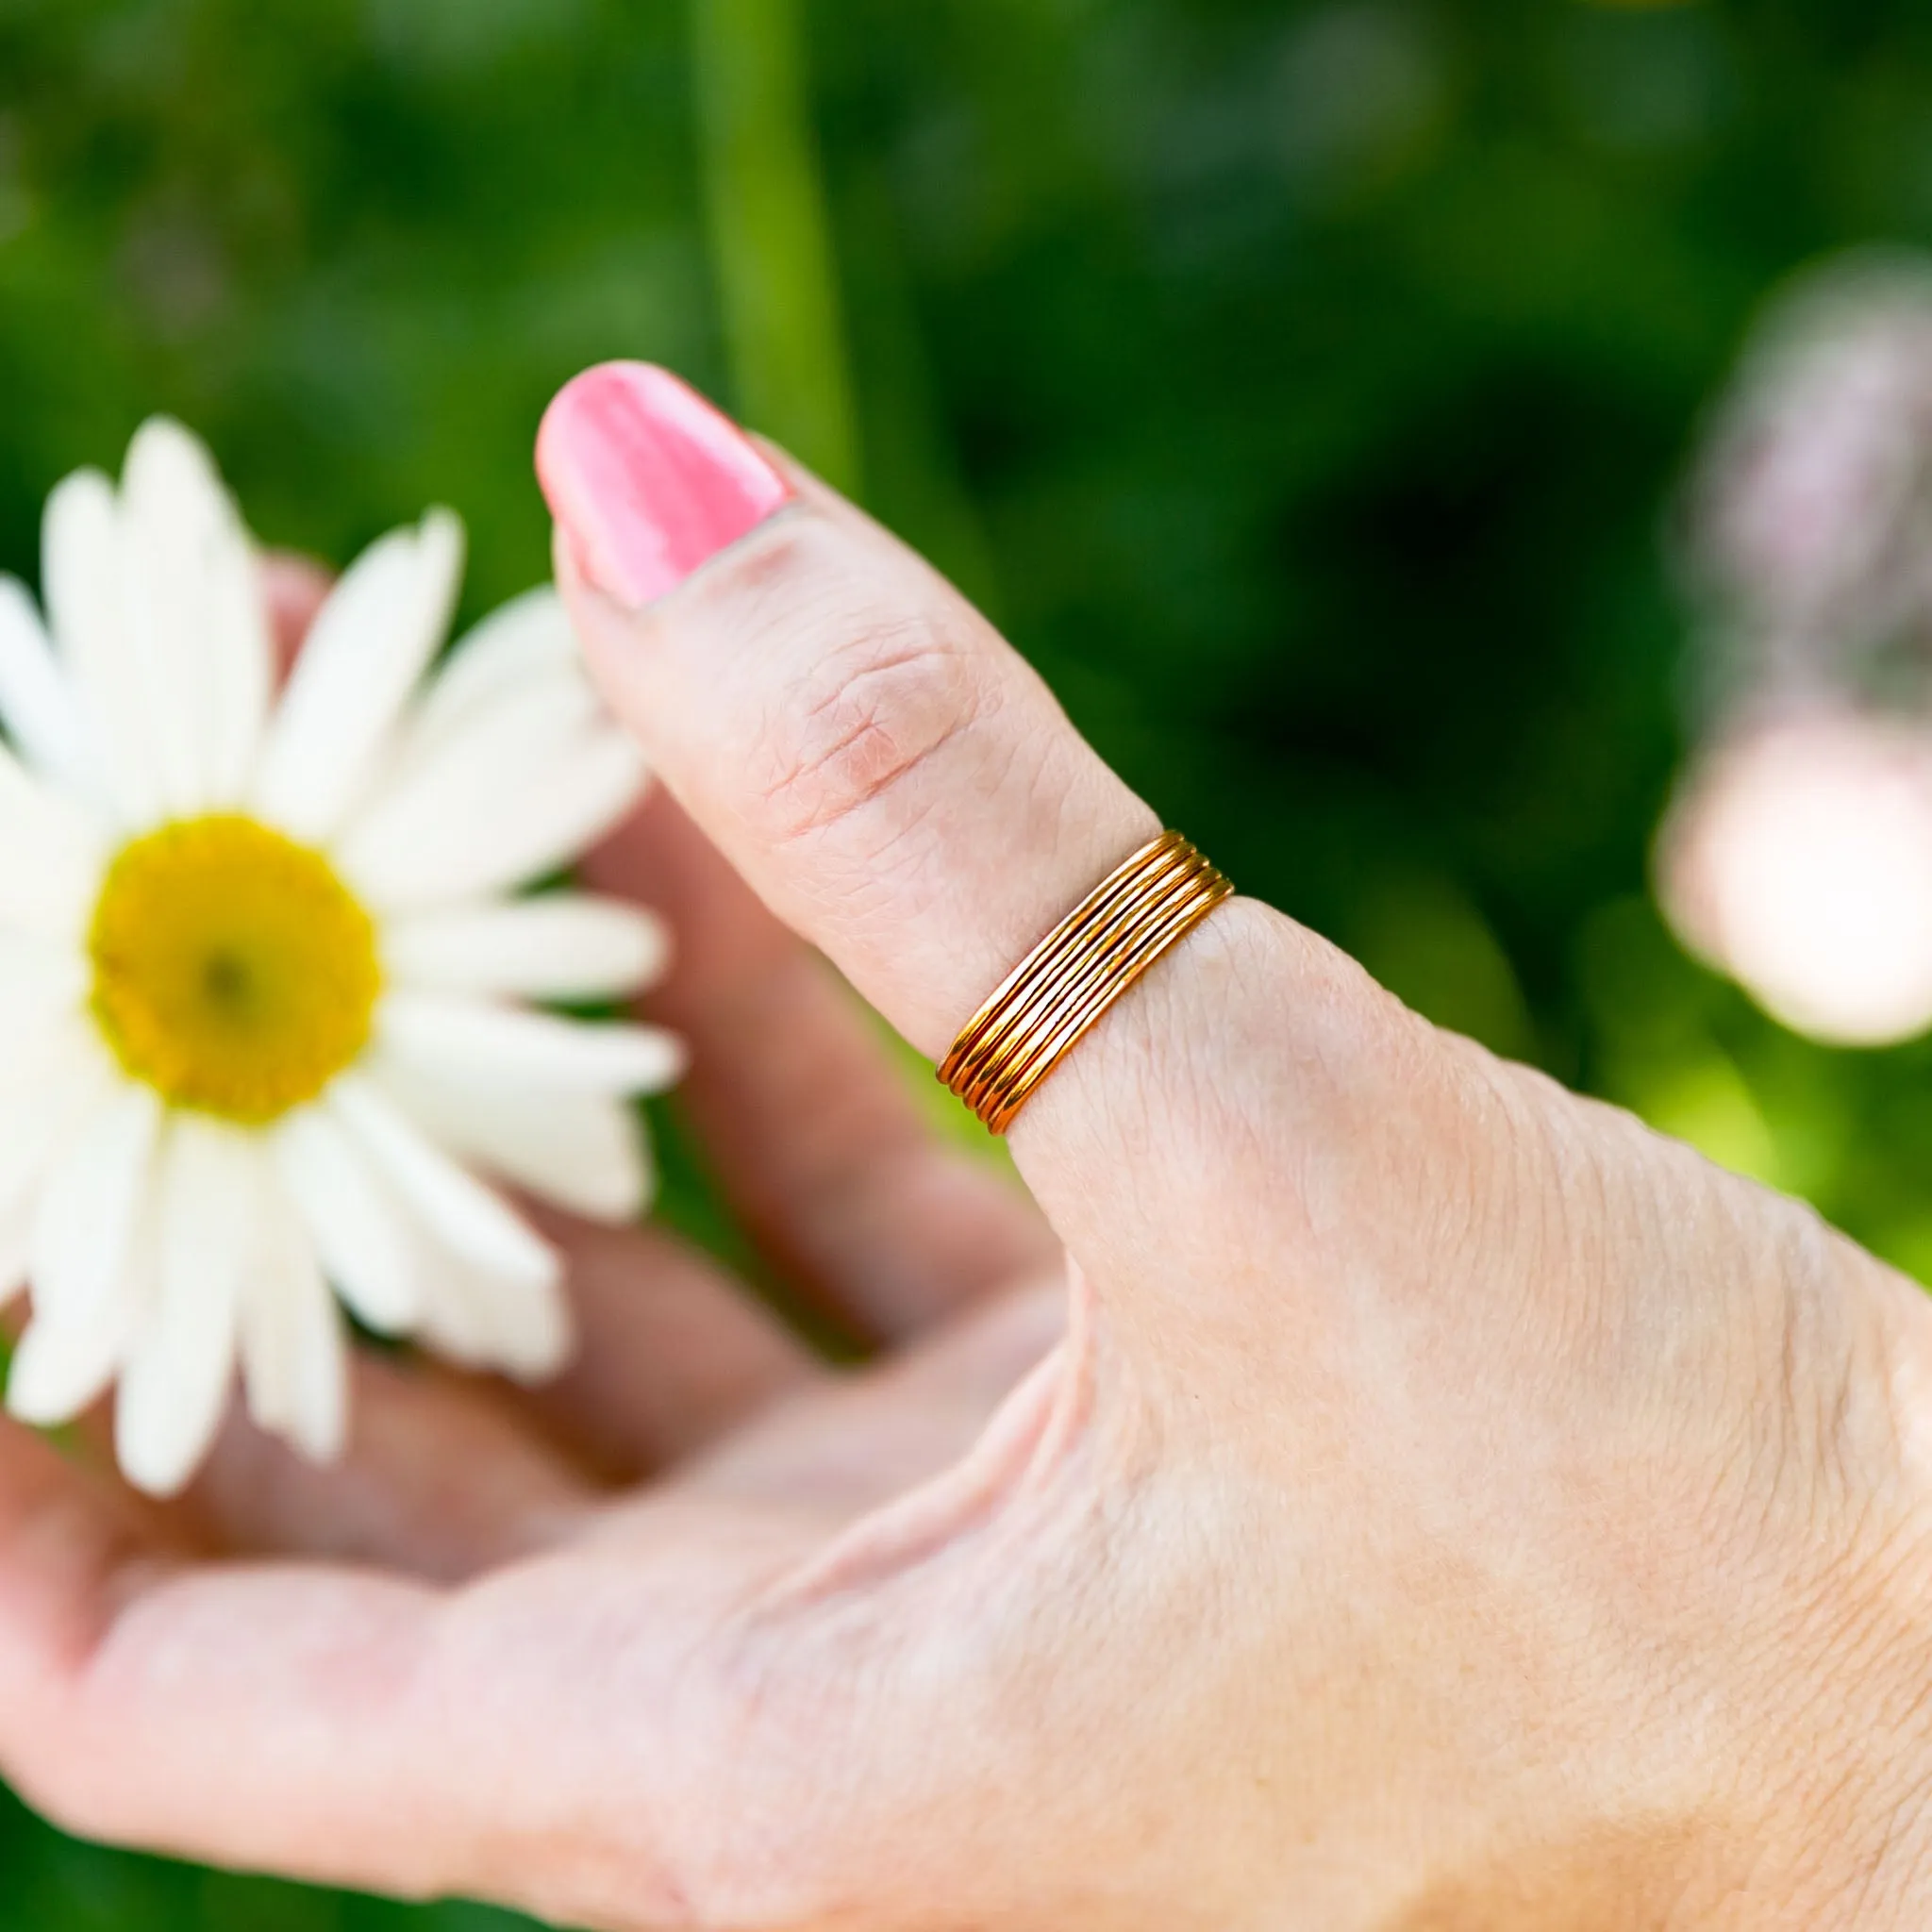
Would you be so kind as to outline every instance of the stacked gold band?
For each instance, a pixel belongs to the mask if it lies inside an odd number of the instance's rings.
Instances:
[[[1139,850],[1120,865],[1033,948],[961,1031],[938,1071],[938,1077],[995,1133],[1003,1133],[1039,1084],[1139,977],[1234,891],[1230,882],[1182,836],[1169,830]]]

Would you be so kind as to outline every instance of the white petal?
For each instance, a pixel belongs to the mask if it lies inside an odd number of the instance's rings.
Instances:
[[[495,1369],[525,1382],[539,1382],[556,1374],[571,1357],[575,1338],[570,1303],[558,1283],[513,1279],[472,1267],[451,1257],[428,1264],[433,1287],[424,1324],[424,1338],[443,1354],[469,1367]]]
[[[554,1285],[561,1278],[561,1263],[556,1252],[493,1190],[466,1170],[412,1124],[374,1084],[353,1074],[339,1076],[330,1089],[331,1108],[400,1195],[440,1241],[475,1267],[513,1280]]]
[[[152,824],[162,815],[161,796],[145,708],[144,672],[125,624],[124,548],[118,506],[108,480],[97,471],[82,470],[62,480],[49,498],[43,521],[42,589],[51,629],[70,677],[88,742],[89,764],[120,821],[133,829]]]
[[[449,905],[504,891],[566,865],[621,820],[642,794],[649,774],[641,749],[615,728],[600,725],[562,738],[539,759],[491,772],[494,742],[466,734],[448,742],[408,789],[399,787],[354,830],[354,845],[339,856],[345,875],[369,905],[393,910]]]
[[[115,1424],[118,1461],[130,1482],[152,1495],[176,1494],[201,1462],[223,1419],[235,1366],[239,1307],[248,1264],[257,1245],[267,1170],[251,1137],[194,1113],[177,1113],[171,1119],[156,1170],[158,1282],[145,1319],[128,1349],[117,1396]]]
[[[269,730],[253,796],[260,814],[299,839],[327,840],[358,800],[401,714],[406,701],[444,637],[461,570],[462,528],[452,513],[435,509],[417,529],[392,532],[366,550],[339,583],[316,618]]]
[[[9,1223],[25,1212],[43,1175],[65,1158],[76,1136],[121,1085],[121,1078],[88,1023],[73,1012],[48,1019],[35,1039],[8,1043],[9,1063],[0,1095],[0,1222]]]
[[[406,1064],[464,1080],[617,1094],[655,1092],[671,1085],[683,1071],[687,1057],[678,1037],[659,1028],[629,1024],[586,1023],[453,996],[392,991],[379,1002],[376,1023],[379,1040]]]
[[[355,1313],[373,1329],[387,1334],[406,1333],[421,1318],[422,1301],[419,1270],[407,1224],[364,1154],[330,1110],[325,1100],[291,1113],[270,1138],[278,1171],[329,1280]]]
[[[513,771],[520,776],[553,760],[602,717],[599,701],[586,680],[575,672],[524,680],[491,701],[465,707],[459,721],[423,739],[414,731],[399,739],[355,824],[343,835],[344,843],[353,839],[363,821],[397,808],[395,802],[432,784],[445,792],[453,789],[452,774],[466,772],[480,760],[493,760],[499,775]]]
[[[263,597],[239,515],[204,445],[177,423],[157,417],[142,425],[129,446],[121,500],[127,630],[145,672],[147,725],[165,804],[178,815],[237,801],[265,718],[271,677],[271,649]]]
[[[0,714],[23,761],[40,776],[71,789],[83,786],[84,760],[81,733],[72,690],[56,658],[39,615],[24,586],[11,576],[0,576]]]
[[[80,1003],[92,980],[90,963],[79,947],[8,930],[0,930],[0,1021],[24,1000],[42,1008],[52,1002],[71,1006]]]
[[[556,999],[613,997],[639,991],[659,977],[669,955],[670,931],[657,915],[622,901],[558,891],[518,902],[491,904],[400,916],[382,932],[385,978],[441,991]]]
[[[0,929],[0,1066],[6,1070],[0,1084],[0,1109],[5,1108],[7,1092],[13,1087],[24,1058],[31,1056],[47,1038],[49,1028],[84,1010],[91,979],[89,966],[75,947]]]
[[[430,841],[441,853],[504,792],[527,793],[574,758],[598,718],[596,699],[581,680],[555,678],[520,688],[515,696],[484,708],[460,729],[446,732],[420,756],[403,749],[391,759],[337,842],[338,860],[349,875],[382,882],[400,866],[407,879],[427,870],[413,849]]]
[[[265,600],[253,550],[238,511],[204,445],[179,425],[159,417],[142,426],[130,449],[122,492],[132,585],[152,614],[156,662],[164,676],[179,679],[185,702],[183,724],[187,791],[175,801],[185,810],[239,803],[259,745],[273,686],[274,656]]]
[[[456,1153],[499,1177],[592,1220],[620,1224],[638,1218],[647,1202],[653,1184],[642,1124],[628,1103],[605,1094],[501,1086],[426,1074],[378,1056],[372,1072],[388,1092],[433,1136]]]
[[[423,757],[449,733],[460,731],[480,713],[499,702],[559,677],[581,680],[583,674],[568,616],[554,587],[544,584],[499,607],[458,641],[417,703],[398,750],[406,761]]]
[[[91,916],[107,855],[98,828],[73,801],[28,773],[10,752],[0,750],[0,928],[78,942]]]
[[[491,1346],[486,1308],[481,1298],[466,1291],[465,1268],[418,1228],[419,1267],[424,1287],[424,1308],[415,1335],[420,1344],[465,1369],[481,1372],[491,1367]]]
[[[156,418],[136,432],[124,468],[120,505],[122,625],[129,655],[130,674],[141,695],[146,735],[165,814],[181,816],[201,804],[195,763],[198,696],[192,656],[198,612],[192,580],[212,480],[198,447],[176,425]]]
[[[36,1303],[33,1318],[13,1355],[7,1389],[7,1407],[19,1419],[36,1426],[54,1426],[75,1419],[104,1394],[122,1366],[132,1338],[152,1298],[155,1258],[150,1245],[139,1243],[128,1257],[106,1305],[86,1321],[66,1321]]]
[[[108,1303],[123,1269],[150,1179],[161,1117],[158,1097],[146,1086],[127,1082],[98,1107],[53,1170],[41,1200],[31,1242],[32,1279],[37,1305],[63,1325],[90,1322]]]
[[[275,1202],[254,1277],[246,1288],[242,1309],[241,1345],[249,1413],[261,1429],[286,1437],[314,1461],[336,1460],[346,1443],[348,1354],[342,1322],[307,1230],[284,1198]]]

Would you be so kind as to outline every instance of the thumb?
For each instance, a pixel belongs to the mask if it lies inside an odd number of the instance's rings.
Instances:
[[[776,914],[816,944],[910,1041],[934,1058],[1022,956],[1108,872],[1158,831],[1158,817],[1078,735],[1040,677],[947,583],[858,511],[745,436],[675,377],[644,364],[608,364],[575,377],[549,407],[538,441],[538,472],[558,524],[559,579],[594,677],[686,809]],[[1230,1107],[1267,1113],[1267,1141],[1291,1136],[1291,1169],[1333,1137],[1306,1117],[1343,1092],[1344,1042],[1381,998],[1348,962],[1287,921],[1238,898],[1220,908],[1128,992],[1041,1086],[1012,1129],[1014,1155],[1062,1236],[1092,1264],[1124,1242],[1137,1246],[1211,1173],[1226,1177],[1228,1142],[1257,1148],[1255,1125],[1218,1119]],[[1284,1116],[1275,1075],[1306,1074]]]

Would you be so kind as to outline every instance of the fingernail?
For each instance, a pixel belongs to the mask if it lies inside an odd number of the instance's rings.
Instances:
[[[550,403],[537,440],[537,470],[549,507],[589,579],[606,593],[634,608],[666,594],[708,559],[750,531],[791,498],[787,483],[739,428],[685,383],[659,367],[621,361],[594,367],[571,380]]]

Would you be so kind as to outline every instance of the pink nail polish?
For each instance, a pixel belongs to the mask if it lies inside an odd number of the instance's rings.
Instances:
[[[678,378],[651,364],[615,362],[593,367],[566,384],[547,408],[537,440],[537,471],[548,503],[588,577],[606,593],[631,607],[641,607],[670,591],[703,562],[754,528],[791,498],[788,484],[736,425]]]

